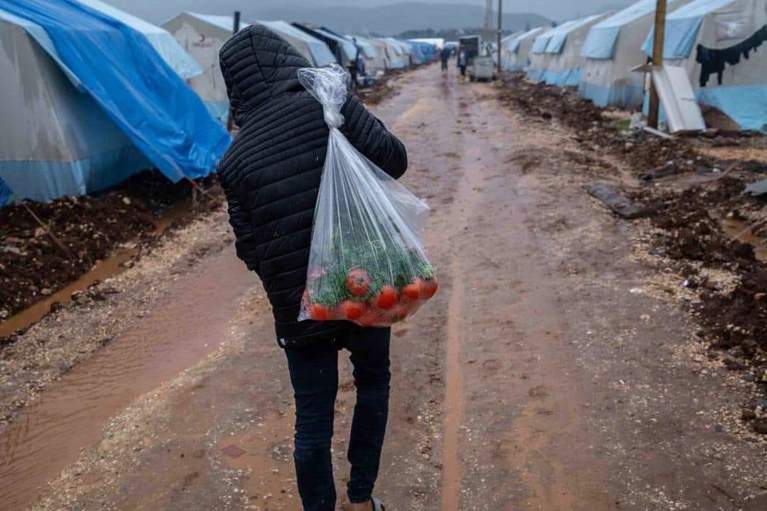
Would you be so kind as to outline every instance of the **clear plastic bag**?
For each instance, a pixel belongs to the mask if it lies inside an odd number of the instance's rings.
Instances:
[[[409,317],[437,292],[438,285],[436,276],[419,239],[429,210],[428,206],[354,148],[338,128],[343,125],[344,120],[340,110],[346,99],[350,75],[337,65],[324,68],[305,68],[298,71],[299,82],[323,105],[325,119],[330,129],[327,153],[315,213],[306,287],[298,320],[347,320],[366,327],[385,327]]]

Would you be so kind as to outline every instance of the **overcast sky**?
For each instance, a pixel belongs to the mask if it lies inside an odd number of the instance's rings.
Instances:
[[[288,4],[296,5],[327,6],[352,5],[362,6],[367,5],[380,5],[396,3],[392,0],[307,0],[301,1],[289,0],[225,0],[105,0],[129,12],[149,18],[156,18],[151,15],[154,11],[161,17],[167,17],[168,12],[176,13],[186,10],[205,10],[209,12],[220,11],[224,6],[227,11],[232,7],[242,6],[252,10],[257,6],[265,7],[280,6]],[[566,19],[628,4],[631,0],[504,0],[504,12],[534,12],[558,20]],[[485,0],[415,0],[432,3],[457,3],[485,5]],[[492,1],[497,5],[497,0]]]

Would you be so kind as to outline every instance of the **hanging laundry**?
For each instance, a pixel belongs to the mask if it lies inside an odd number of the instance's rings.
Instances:
[[[697,47],[696,61],[702,65],[701,73],[699,82],[701,87],[706,86],[712,74],[717,74],[718,84],[722,86],[723,76],[723,72],[728,64],[732,66],[739,64],[742,57],[748,60],[752,51],[755,52],[762,43],[767,40],[767,25],[765,25],[751,36],[743,41],[731,47],[722,49],[711,49],[699,44]]]

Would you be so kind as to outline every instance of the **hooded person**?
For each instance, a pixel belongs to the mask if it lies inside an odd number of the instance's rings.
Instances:
[[[313,222],[329,135],[322,107],[299,83],[296,71],[312,65],[288,43],[264,26],[252,25],[234,35],[220,50],[220,60],[235,123],[241,128],[217,169],[226,196],[237,256],[260,277],[272,306],[278,343],[285,349],[296,402],[295,462],[299,492],[305,511],[333,511],[336,500],[330,450],[333,428],[334,405],[338,384],[337,361],[339,348],[350,350],[357,393],[348,454],[352,470],[346,490],[352,509],[379,509],[381,505],[371,494],[377,477],[388,412],[390,330],[386,328],[362,328],[347,322],[297,321],[306,281]],[[354,97],[348,97],[341,110],[344,120],[341,131],[355,148],[393,178],[399,178],[408,167],[405,146]]]

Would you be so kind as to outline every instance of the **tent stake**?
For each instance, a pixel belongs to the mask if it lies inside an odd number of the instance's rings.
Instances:
[[[38,217],[25,202],[21,202],[22,205],[34,220],[43,228],[46,233],[62,251],[66,255],[69,260],[74,260],[73,254],[68,250],[65,246],[53,233],[49,226]]]

